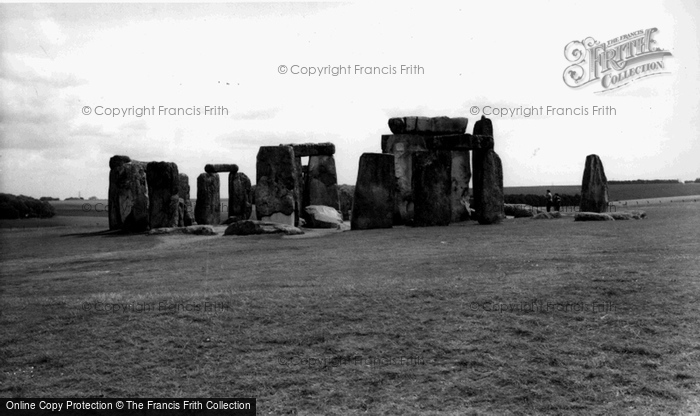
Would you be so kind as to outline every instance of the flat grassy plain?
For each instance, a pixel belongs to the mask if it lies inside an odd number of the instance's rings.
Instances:
[[[76,221],[42,228],[1,228],[0,397],[257,397],[259,414],[347,415],[358,414],[456,415],[483,414],[700,414],[700,202],[649,205],[647,220],[580,223],[569,217],[557,220],[514,219],[499,225],[480,226],[470,222],[441,227],[336,232],[313,238],[266,236],[233,237],[172,235],[160,236],[105,234],[106,218],[72,217]]]
[[[608,186],[609,190],[609,199],[611,202],[615,201],[636,200],[675,197],[692,196],[700,195],[700,184],[693,183],[687,184],[679,184],[612,184]],[[504,187],[504,191],[506,195],[515,194],[522,194],[545,195],[547,189],[551,189],[552,193],[557,193],[571,195],[580,194],[581,190],[581,185],[568,185],[564,186],[554,185],[549,186]]]

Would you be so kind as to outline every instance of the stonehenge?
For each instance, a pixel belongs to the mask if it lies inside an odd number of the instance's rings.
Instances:
[[[401,117],[390,119],[388,124],[393,134],[382,136],[381,142],[382,152],[394,155],[396,184],[394,224],[433,225],[446,225],[441,201],[423,200],[430,195],[434,195],[434,191],[422,189],[436,184],[421,180],[413,181],[417,161],[434,160],[421,157],[415,160],[414,155],[424,153],[441,154],[439,163],[448,165],[440,173],[449,172],[450,182],[449,189],[444,193],[449,198],[450,212],[449,222],[457,222],[469,219],[470,214],[467,208],[469,201],[469,180],[473,183],[474,208],[476,212],[476,218],[480,224],[491,224],[500,222],[505,216],[503,212],[503,182],[501,161],[494,149],[493,127],[490,119],[483,117],[474,125],[473,134],[466,134],[467,118],[427,117]],[[425,216],[426,210],[433,211],[434,216],[429,222]],[[420,215],[416,222],[416,205],[420,206]],[[430,168],[426,165],[421,165],[420,169]],[[471,151],[472,162],[468,158]]]
[[[170,162],[140,162],[121,155],[114,156],[109,160],[110,174],[108,210],[110,229],[137,232],[155,229],[221,224],[220,173],[228,173],[229,202],[225,224],[251,220],[254,207],[257,220],[297,227],[304,218],[307,227],[324,226],[313,216],[331,209],[336,223],[342,218],[335,157],[335,144],[326,142],[261,146],[256,157],[256,185],[252,187],[250,178],[233,163],[206,164],[203,171],[197,178],[197,198],[195,208],[191,210],[189,177],[179,172],[177,164]],[[350,212],[351,230],[386,228],[402,224],[417,226],[442,226],[475,218],[481,224],[498,224],[504,217],[502,162],[494,150],[493,127],[490,120],[484,117],[475,123],[472,134],[466,133],[468,118],[431,117],[395,117],[387,121],[392,134],[381,135],[381,153],[364,153],[359,159],[359,169]],[[588,181],[595,201],[601,195],[599,183],[606,182],[599,159],[588,162],[583,185]],[[473,185],[473,203],[470,204],[470,180]]]

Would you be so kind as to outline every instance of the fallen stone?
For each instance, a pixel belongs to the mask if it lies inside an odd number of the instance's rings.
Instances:
[[[313,205],[305,207],[306,214],[305,218],[307,219],[306,223],[306,227],[311,228],[335,228],[340,229],[343,224],[342,214],[335,208],[327,206],[316,205]]]
[[[217,234],[210,225],[193,225],[186,227],[165,227],[153,229],[148,232],[147,235],[156,235],[179,234],[202,235],[215,235]]]
[[[235,164],[207,164],[204,169],[206,173],[214,173],[225,172],[234,173],[238,172],[239,167]]]
[[[297,177],[294,152],[291,146],[261,146],[257,156],[256,170],[255,205],[257,218],[262,219],[273,216],[274,214],[279,213],[287,217],[290,225],[298,223],[298,208],[300,204],[297,186]]]
[[[516,218],[533,217],[533,211],[532,207],[528,205],[516,204],[504,204],[504,211],[505,215],[514,217]]]
[[[646,218],[646,213],[643,211],[622,211],[618,212],[612,212],[608,213],[613,219],[618,220],[633,220],[631,219],[637,220],[641,219]]]
[[[553,212],[543,212],[533,215],[532,214],[532,219],[557,219],[562,218],[561,213],[557,211]]]
[[[489,149],[485,150],[476,150],[472,152],[473,164],[473,186],[474,208],[476,212],[477,221],[481,224],[492,224],[500,222],[505,217],[504,208],[503,175],[501,160],[494,150]]]
[[[231,235],[237,235],[242,236],[246,235],[267,234],[271,234],[282,233],[288,235],[294,235],[305,234],[302,230],[296,227],[290,225],[263,221],[246,220],[233,223],[227,227],[224,233],[224,236]]]
[[[146,167],[149,201],[149,219],[151,228],[174,227],[178,226],[179,196],[179,174],[177,164],[170,162],[149,162]]]
[[[246,220],[250,218],[252,212],[253,200],[251,182],[247,175],[241,172],[231,173],[228,176],[228,190],[229,200],[228,213],[229,217],[234,217]]]
[[[606,213],[588,212],[577,212],[574,218],[575,221],[614,221],[614,219],[611,215]]]
[[[585,212],[593,212],[602,213],[606,211],[608,206],[608,187],[603,165],[599,157],[595,154],[587,155],[582,183],[581,196],[580,211]]]
[[[360,156],[358,176],[355,188],[351,213],[351,230],[358,230],[380,228],[391,228],[393,224],[394,202],[394,195],[396,184],[394,158],[392,154],[365,153]]]
[[[221,209],[220,196],[220,178],[218,173],[201,173],[197,179],[197,199],[195,207],[195,219],[198,224],[204,224],[217,225],[221,223],[220,214]]]
[[[413,226],[446,226],[451,222],[452,214],[451,185],[452,181],[451,174],[452,157],[450,151],[435,151],[413,153],[413,173],[412,178],[414,209],[414,217]]]

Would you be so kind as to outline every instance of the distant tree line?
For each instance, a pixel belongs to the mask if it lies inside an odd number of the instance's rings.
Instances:
[[[41,201],[60,201],[60,198],[56,198],[52,197],[43,196],[38,199]]]
[[[523,194],[512,194],[504,196],[504,202],[507,204],[524,204],[536,207],[544,207],[547,203],[547,199],[545,195]],[[561,206],[579,206],[581,198],[580,194],[570,195],[564,194],[560,194],[561,200]]]
[[[631,184],[676,184],[683,182],[678,179],[653,179],[651,180],[637,179],[635,180],[609,180],[607,185]]]
[[[0,193],[0,219],[40,218],[48,218],[53,217],[56,213],[54,208],[49,202],[38,200],[34,198],[22,195],[17,196],[10,194]]]
[[[700,178],[696,178],[695,180],[686,180],[685,183],[700,183]]]

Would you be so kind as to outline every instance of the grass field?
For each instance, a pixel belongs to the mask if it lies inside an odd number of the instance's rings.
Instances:
[[[410,415],[529,414],[700,414],[700,202],[649,206],[647,220],[583,223],[570,220],[509,220],[500,225],[455,224],[448,227],[408,228],[332,233],[316,238],[101,235],[105,227],[78,222],[51,227],[2,229],[0,348],[0,396],[7,397],[186,397],[257,397],[259,414],[406,414]]]

